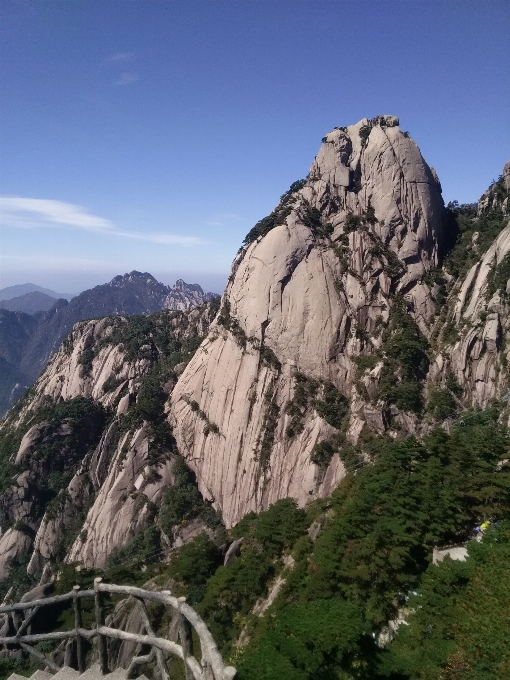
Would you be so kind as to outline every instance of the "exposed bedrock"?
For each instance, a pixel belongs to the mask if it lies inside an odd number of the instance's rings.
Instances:
[[[239,251],[222,302],[220,313],[203,344],[178,381],[170,400],[169,417],[181,452],[197,474],[201,490],[221,508],[227,526],[234,524],[250,510],[259,511],[278,499],[290,495],[302,505],[312,498],[329,493],[346,472],[336,455],[324,475],[309,458],[316,442],[329,436],[333,430],[313,409],[305,416],[303,431],[292,438],[284,436],[289,419],[283,408],[292,397],[296,370],[314,379],[329,381],[352,403],[348,437],[355,440],[364,423],[370,420],[374,428],[382,427],[381,414],[359,401],[354,385],[355,357],[379,343],[376,327],[387,320],[392,303],[391,293],[400,292],[407,299],[421,332],[429,334],[434,305],[423,277],[431,266],[437,264],[443,238],[444,211],[439,182],[408,135],[401,131],[394,116],[383,116],[371,121],[365,119],[350,127],[332,130],[325,138],[303,187],[283,196],[268,230]],[[211,430],[207,423],[214,423],[219,431]]]

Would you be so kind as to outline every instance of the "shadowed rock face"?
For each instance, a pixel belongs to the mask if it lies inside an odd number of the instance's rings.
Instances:
[[[510,384],[507,367],[510,357],[510,322],[508,264],[510,256],[510,215],[508,194],[510,190],[510,161],[504,167],[501,180],[491,186],[480,198],[477,209],[478,216],[497,213],[503,228],[487,250],[461,280],[457,281],[449,297],[451,316],[457,330],[457,339],[438,352],[429,374],[430,381],[444,386],[448,372],[453,374],[472,404],[485,409],[493,398],[502,398],[508,402]],[[498,270],[502,271],[496,285],[494,277]],[[473,240],[473,247],[477,253],[477,240]]]
[[[172,395],[169,417],[181,452],[196,472],[203,492],[221,508],[226,524],[231,526],[250,510],[259,511],[280,498],[292,495],[300,504],[331,491],[345,472],[336,454],[324,476],[309,458],[316,442],[329,436],[333,430],[313,409],[305,416],[303,432],[289,439],[284,433],[289,421],[283,409],[293,394],[295,371],[330,382],[351,401],[350,438],[355,441],[365,422],[378,431],[384,429],[381,411],[362,403],[353,384],[356,366],[353,360],[368,347],[379,347],[377,325],[387,321],[392,304],[390,293],[400,292],[406,298],[421,332],[428,335],[434,305],[423,276],[438,260],[443,238],[444,207],[437,178],[422,157],[416,144],[399,127],[396,117],[384,116],[330,132],[325,138],[305,183],[297,192],[285,194],[275,212],[277,225],[239,251],[222,302],[222,312],[199,350],[182,375]],[[218,434],[204,431],[204,416],[219,427]]]
[[[108,556],[153,524],[163,491],[173,483],[171,455],[167,445],[160,457],[154,453],[153,432],[149,423],[141,418],[131,425],[121,422],[127,411],[137,403],[144,378],[153,369],[164,351],[174,352],[179,362],[165,379],[162,399],[171,390],[187,359],[205,335],[218,307],[210,304],[184,311],[162,312],[147,318],[110,317],[77,323],[17,411],[11,411],[1,428],[3,437],[18,432],[21,439],[9,462],[14,467],[1,480],[6,486],[0,495],[0,578],[8,574],[8,559],[24,554],[30,556],[27,572],[34,575],[57,561],[77,561],[88,567],[104,567]],[[76,412],[63,419],[52,411],[56,405],[67,405],[80,398],[97,417],[93,421]],[[44,483],[55,472],[66,474],[66,480],[57,495],[49,500]],[[133,348],[132,331],[138,333],[139,345]]]

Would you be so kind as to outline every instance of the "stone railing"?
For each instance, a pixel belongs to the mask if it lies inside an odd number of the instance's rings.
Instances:
[[[0,637],[0,645],[19,646],[53,672],[58,672],[61,668],[32,645],[42,641],[67,641],[75,643],[77,666],[81,674],[85,669],[84,640],[96,641],[99,664],[103,674],[109,673],[108,664],[106,638],[129,641],[152,648],[149,654],[133,658],[127,671],[127,677],[135,677],[136,668],[142,664],[156,661],[161,679],[168,680],[169,676],[166,661],[169,654],[183,661],[187,680],[234,680],[237,676],[236,669],[225,665],[214,640],[205,623],[193,608],[187,604],[185,598],[177,598],[171,595],[170,591],[154,592],[135,587],[103,583],[101,578],[95,578],[93,590],[82,590],[76,585],[70,593],[27,602],[21,602],[0,607],[0,614],[9,614],[16,634],[6,637]],[[139,610],[146,634],[131,633],[104,625],[104,594],[120,594],[132,598]],[[30,627],[36,613],[46,606],[72,601],[75,623],[73,630],[36,634],[31,634]],[[178,643],[156,636],[150,622],[146,601],[159,603],[176,611],[178,615]],[[93,597],[95,601],[95,627],[86,630],[82,625],[81,600],[85,597]],[[199,659],[194,656],[192,629],[200,641],[200,652]]]

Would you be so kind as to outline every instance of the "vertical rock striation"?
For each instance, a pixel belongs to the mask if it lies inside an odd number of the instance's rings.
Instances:
[[[303,416],[302,431],[289,438],[285,433],[291,419],[284,409],[295,393],[295,372],[330,383],[352,403],[348,436],[354,441],[366,422],[376,430],[384,427],[382,410],[362,402],[355,385],[356,357],[380,346],[380,326],[388,321],[394,293],[404,295],[421,332],[429,335],[433,304],[424,276],[438,261],[443,242],[444,209],[439,182],[411,138],[398,127],[398,118],[382,116],[344,128],[337,128],[326,136],[306,180],[292,186],[273,213],[255,226],[235,259],[219,315],[203,344],[182,375],[171,396],[170,419],[180,451],[197,475],[202,491],[219,506],[227,525],[232,525],[250,510],[259,511],[281,497],[292,496],[302,505],[308,500],[329,492],[346,472],[336,454],[325,473],[310,459],[314,445],[335,430],[312,408]],[[204,426],[206,421],[217,425],[217,433]]]

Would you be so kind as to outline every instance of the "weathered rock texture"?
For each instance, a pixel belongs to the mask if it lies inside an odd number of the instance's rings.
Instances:
[[[510,163],[506,163],[500,182],[491,186],[483,195],[478,204],[478,215],[491,211],[498,211],[505,226],[485,253],[471,268],[465,277],[454,284],[449,301],[452,321],[457,331],[457,340],[438,352],[434,363],[431,367],[430,380],[436,384],[444,384],[449,371],[453,373],[467,396],[467,402],[485,409],[492,399],[503,397],[508,400],[510,384],[507,367],[510,356],[510,311],[508,296],[510,292],[508,263],[510,256],[510,227],[508,195],[510,188]],[[499,270],[500,276],[495,278]]]
[[[0,508],[0,578],[7,573],[7,559],[29,555],[28,573],[47,573],[50,565],[76,561],[88,567],[104,567],[109,557],[162,518],[160,511],[165,488],[180,484],[172,428],[179,452],[196,474],[200,491],[221,512],[227,527],[237,523],[249,510],[261,511],[282,497],[293,497],[301,505],[330,493],[350,467],[345,444],[363,442],[366,432],[419,436],[438,425],[446,427],[472,405],[486,407],[494,397],[509,401],[508,351],[510,344],[510,225],[508,221],[508,163],[501,179],[487,190],[476,207],[466,206],[471,218],[468,242],[453,238],[452,211],[444,209],[439,181],[394,116],[382,116],[328,133],[306,179],[293,184],[272,214],[255,225],[237,254],[223,299],[186,310],[188,292],[196,303],[202,291],[178,281],[171,295],[149,280],[146,284],[182,310],[135,317],[120,316],[77,322],[25,399],[9,414],[0,431],[7,444]],[[176,547],[207,529],[207,508],[182,525],[172,516],[165,542]],[[478,261],[447,271],[454,246],[476,254]],[[429,406],[437,393],[449,407],[439,415]],[[203,503],[194,487],[186,487],[194,502]],[[399,398],[390,395],[394,384],[404,388]],[[122,291],[122,276],[110,285]]]
[[[360,382],[375,395],[384,361],[365,373],[361,381],[356,380],[357,358],[382,348],[381,329],[388,321],[396,296],[402,299],[423,335],[429,339],[434,322],[434,300],[426,273],[438,265],[446,244],[446,218],[439,181],[408,134],[401,131],[394,116],[382,116],[344,128],[337,128],[326,136],[306,180],[285,195],[271,216],[259,224],[237,256],[222,301],[222,310],[204,343],[185,370],[171,396],[169,416],[180,451],[197,474],[202,492],[220,508],[227,526],[234,524],[249,511],[260,511],[281,497],[292,496],[302,505],[331,491],[346,472],[337,454],[325,472],[310,460],[315,445],[334,431],[312,407],[304,415],[302,431],[289,438],[285,433],[291,419],[284,409],[296,390],[294,375],[297,371],[311,378],[330,382],[351,402],[347,437],[355,442],[364,427],[382,433],[394,417],[403,431],[418,432],[419,424],[415,416],[361,395]],[[481,385],[475,389],[484,405],[494,392],[490,385],[494,370],[489,358],[473,368]],[[479,341],[490,349],[497,345],[498,320],[491,311]],[[482,273],[506,253],[506,237],[503,233],[479,268]],[[460,349],[453,351],[451,362],[461,372]],[[204,417],[218,426],[217,434],[204,429]],[[474,292],[469,309],[476,305]]]
[[[179,363],[168,374],[165,390],[170,391],[193,351],[205,335],[217,309],[212,303],[184,311],[162,312],[147,319],[141,331],[136,323],[123,317],[107,318],[78,323],[18,409],[10,414],[2,427],[4,437],[20,431],[25,433],[10,461],[14,472],[11,483],[0,497],[0,522],[5,531],[0,537],[0,578],[7,575],[9,558],[29,553],[28,574],[41,573],[45,567],[63,561],[78,562],[88,567],[104,567],[109,555],[117,551],[154,522],[164,489],[173,484],[171,452],[154,443],[153,427],[139,415],[131,424],[130,411],[137,403],[144,378],[156,365],[162,352],[173,349]],[[82,404],[91,404],[92,414],[79,420],[72,416],[59,420],[52,409],[55,405],[69,403],[82,397]],[[45,480],[56,474],[67,474],[71,479],[49,503]],[[137,332],[142,333],[135,348],[130,343]],[[175,355],[165,354],[168,362]],[[41,413],[47,413],[46,419],[41,421]]]
[[[163,308],[173,310],[185,310],[195,306],[198,306],[215,299],[219,297],[216,293],[204,293],[203,289],[197,284],[187,284],[182,279],[178,279],[175,284],[170,290],[163,303]]]

